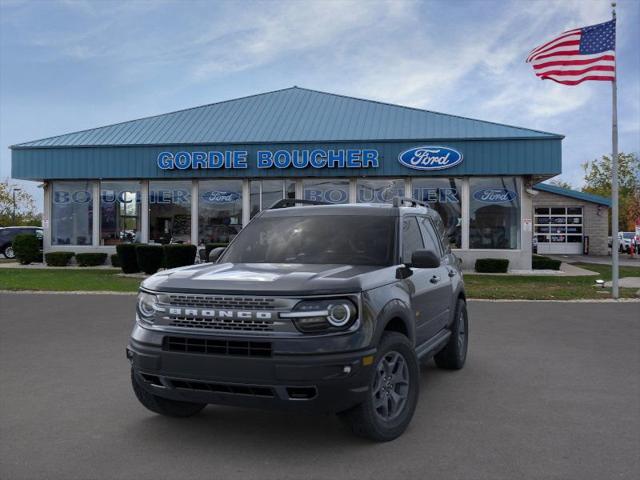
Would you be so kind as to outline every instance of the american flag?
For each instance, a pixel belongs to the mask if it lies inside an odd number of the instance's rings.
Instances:
[[[576,85],[588,80],[605,81],[613,81],[615,77],[615,19],[604,23],[567,31],[550,41],[532,50],[526,61],[532,64],[535,74],[542,79],[549,79],[565,85]]]

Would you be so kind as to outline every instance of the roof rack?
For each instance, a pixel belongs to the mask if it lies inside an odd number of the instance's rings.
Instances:
[[[330,205],[326,202],[312,200],[292,198],[286,198],[277,201],[267,209],[277,209],[284,208],[293,207],[297,205]]]
[[[407,197],[401,196],[397,196],[393,198],[392,204],[394,208],[402,207],[404,203],[408,203],[412,207],[422,206],[428,209],[430,208],[428,204],[424,202]]]

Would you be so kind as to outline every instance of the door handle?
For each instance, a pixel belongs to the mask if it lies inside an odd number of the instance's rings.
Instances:
[[[434,284],[438,283],[440,281],[440,277],[435,275],[430,279],[430,281],[433,285]]]

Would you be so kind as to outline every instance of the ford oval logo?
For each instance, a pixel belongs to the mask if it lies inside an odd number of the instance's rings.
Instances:
[[[236,192],[214,191],[204,192],[201,196],[202,200],[209,203],[230,203],[235,201],[239,199],[240,195]]]
[[[486,188],[474,192],[473,197],[475,200],[486,203],[503,203],[510,202],[517,198],[517,193],[513,191],[507,189],[493,188]]]
[[[398,160],[403,165],[410,168],[420,170],[439,170],[453,167],[461,163],[463,159],[463,155],[459,152],[451,148],[438,146],[422,146],[409,149],[399,154]]]

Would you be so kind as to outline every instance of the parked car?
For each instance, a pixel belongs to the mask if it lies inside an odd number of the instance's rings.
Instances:
[[[411,420],[417,403],[421,380],[419,362],[433,357],[438,367],[455,371],[466,364],[468,321],[463,280],[459,262],[450,249],[444,223],[436,211],[415,200],[396,198],[392,204],[294,206],[313,202],[286,198],[255,216],[226,248],[213,249],[208,263],[164,271],[143,281],[137,301],[136,320],[127,348],[133,391],[147,409],[164,416],[185,417],[197,414],[208,404],[265,407],[338,414],[356,434],[378,441],[389,441],[401,435]]]
[[[619,232],[619,246],[620,252],[629,252],[631,244],[635,237],[635,232]]]
[[[42,250],[43,229],[39,227],[15,226],[0,228],[0,251],[4,256],[5,258],[12,259],[16,257],[13,248],[13,239],[19,234],[32,234],[36,235],[40,243],[40,249]]]

